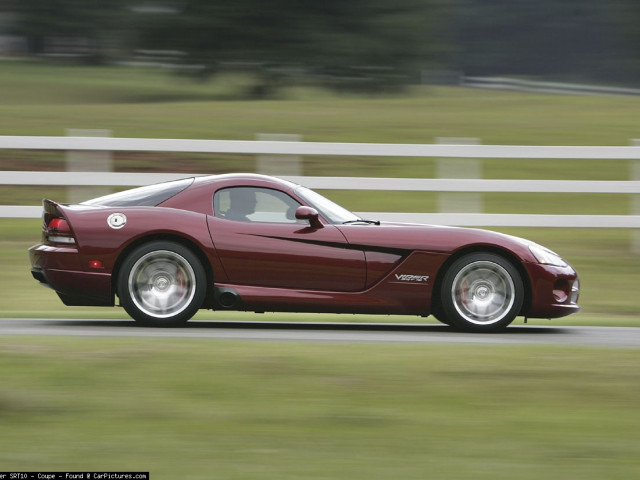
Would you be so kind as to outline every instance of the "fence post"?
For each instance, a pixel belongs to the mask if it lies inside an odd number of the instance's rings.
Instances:
[[[278,175],[301,176],[303,168],[300,155],[287,155],[259,154],[257,157],[257,172],[261,174],[270,175]],[[275,141],[298,142],[302,140],[302,136],[297,134],[268,134],[260,133],[255,136],[258,141]]]
[[[483,196],[480,192],[440,192],[438,198],[438,211],[442,213],[484,213]],[[482,165],[481,161],[477,159],[461,158],[440,158],[437,162],[436,174],[438,178],[449,179],[478,179],[482,178]],[[441,137],[436,137],[436,144],[463,145],[480,145],[481,141],[477,138]]]
[[[112,153],[108,151],[66,151],[66,171],[72,171],[95,172],[109,172],[113,171],[113,166]],[[112,191],[109,187],[95,186],[67,186],[67,203],[78,203],[93,198],[108,194]],[[97,129],[66,129],[67,136],[82,137],[111,137],[111,130]]]
[[[631,246],[632,252],[636,254],[640,254],[640,229],[633,229],[632,231]],[[630,180],[635,181],[640,180],[640,160],[630,160]],[[631,208],[630,215],[640,215],[640,194],[631,195]],[[630,142],[631,146],[640,146],[640,139],[631,139]]]

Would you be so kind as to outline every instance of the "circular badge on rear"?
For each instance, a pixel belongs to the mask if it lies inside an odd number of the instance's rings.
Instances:
[[[122,213],[113,213],[107,218],[107,222],[110,227],[114,229],[119,229],[125,226],[127,220],[126,216]]]

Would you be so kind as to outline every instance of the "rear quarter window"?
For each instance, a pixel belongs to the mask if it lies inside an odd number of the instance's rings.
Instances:
[[[179,180],[135,188],[82,202],[83,205],[91,205],[111,207],[138,206],[156,206],[186,189],[194,182],[195,178],[188,178]]]

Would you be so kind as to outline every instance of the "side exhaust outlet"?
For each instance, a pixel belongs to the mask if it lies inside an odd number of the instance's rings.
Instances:
[[[241,304],[241,298],[235,290],[228,288],[216,288],[215,293],[215,299],[217,305],[224,309],[237,309]]]

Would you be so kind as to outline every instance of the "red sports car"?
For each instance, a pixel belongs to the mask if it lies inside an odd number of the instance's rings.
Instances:
[[[532,242],[486,230],[380,222],[363,219],[309,189],[281,179],[257,175],[237,174],[190,178],[132,189],[73,205],[64,205],[45,199],[42,242],[29,250],[33,277],[54,289],[66,305],[114,306],[116,295],[128,314],[143,325],[174,326],[187,322],[200,308],[226,310],[431,315],[457,329],[487,332],[505,328],[519,315],[532,318],[554,318],[578,312],[579,279],[574,269],[555,253]]]

